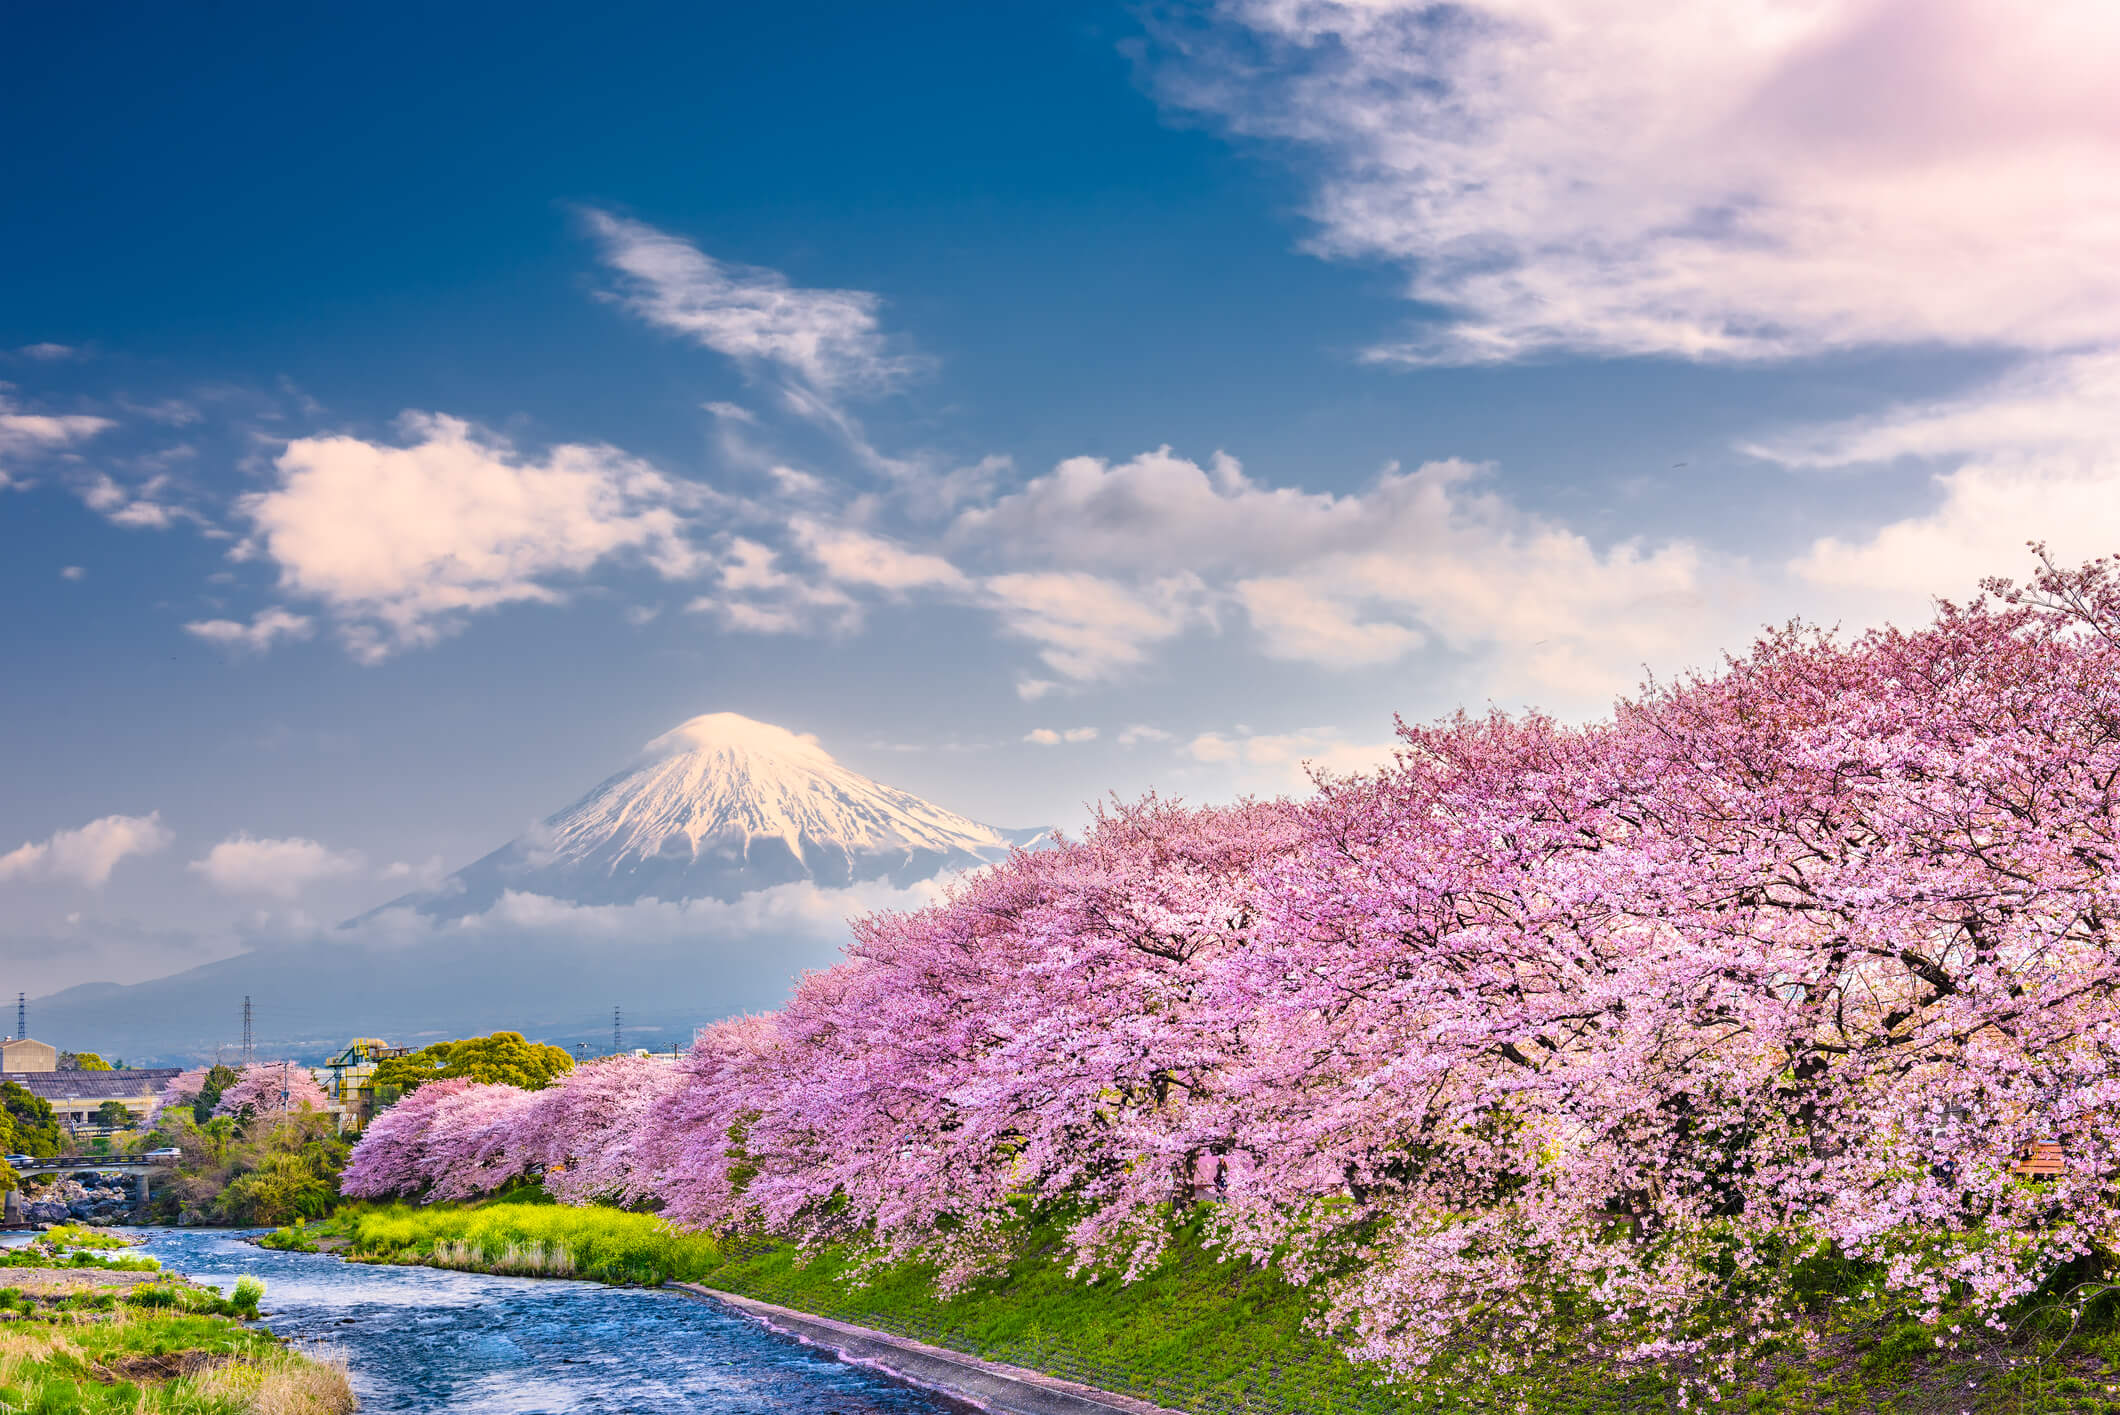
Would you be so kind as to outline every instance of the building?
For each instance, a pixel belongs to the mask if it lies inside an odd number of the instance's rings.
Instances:
[[[137,1068],[97,1071],[15,1070],[14,1054],[10,1051],[8,1070],[0,1075],[0,1081],[16,1083],[51,1106],[60,1125],[72,1131],[105,1129],[97,1114],[105,1102],[116,1101],[126,1106],[136,1124],[143,1123],[169,1082],[181,1073],[177,1068]]]
[[[393,1046],[378,1038],[355,1038],[314,1072],[317,1080],[339,1114],[341,1129],[362,1127],[372,1115],[375,1107],[373,1078],[377,1065],[384,1060],[409,1054],[410,1048]]]
[[[58,1063],[58,1050],[49,1044],[26,1038],[8,1038],[0,1041],[0,1073],[45,1073],[56,1072]]]

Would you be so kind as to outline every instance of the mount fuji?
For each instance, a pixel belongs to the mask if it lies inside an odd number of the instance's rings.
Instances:
[[[1040,829],[1004,830],[979,823],[844,767],[808,736],[730,712],[694,717],[646,745],[639,763],[611,777],[534,829],[451,875],[438,888],[394,900],[382,909],[409,908],[429,917],[455,919],[484,913],[510,893],[540,896],[577,905],[625,905],[647,899],[732,901],[745,894],[803,880],[828,889],[882,880],[900,887],[1000,860],[1047,833]]]
[[[1000,860],[1046,833],[987,826],[847,768],[810,737],[727,712],[695,717],[650,742],[633,763],[523,835],[447,877],[438,888],[402,897],[337,927],[257,940],[249,951],[161,979],[131,985],[87,984],[32,1002],[42,1028],[76,1048],[175,1061],[213,1055],[231,1039],[240,1002],[254,1003],[259,1045],[274,1054],[319,1059],[355,1035],[411,1044],[505,1028],[601,1051],[612,1037],[613,1009],[622,1007],[627,1041],[659,1048],[686,1042],[699,1024],[740,1011],[777,1006],[802,971],[832,963],[846,939],[848,915],[926,903],[926,881]]]

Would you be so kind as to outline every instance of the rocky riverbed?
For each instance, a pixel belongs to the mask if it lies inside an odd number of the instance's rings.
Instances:
[[[104,1225],[117,1223],[134,1209],[135,1199],[131,1186],[123,1181],[84,1171],[39,1183],[35,1178],[26,1183],[20,1202],[22,1221],[34,1224],[77,1222]]]

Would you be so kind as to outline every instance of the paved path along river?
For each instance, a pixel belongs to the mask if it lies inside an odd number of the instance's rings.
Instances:
[[[337,1353],[347,1361],[364,1415],[532,1415],[604,1415],[619,1412],[699,1412],[703,1415],[934,1415],[949,1406],[764,1332],[749,1321],[667,1291],[611,1288],[587,1282],[498,1277],[425,1268],[356,1265],[327,1256],[263,1250],[223,1231],[156,1229],[129,1231],[149,1239],[145,1251],[175,1270],[228,1291],[245,1272],[264,1280],[267,1326],[307,1347]]]

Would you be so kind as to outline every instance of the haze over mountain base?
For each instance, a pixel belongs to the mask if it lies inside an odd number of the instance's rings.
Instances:
[[[252,998],[256,1046],[268,1054],[314,1058],[359,1035],[416,1043],[507,1028],[565,1044],[584,1040],[598,1053],[609,1049],[612,1006],[622,1007],[627,1045],[663,1049],[688,1042],[695,1028],[718,1017],[777,1005],[803,971],[832,963],[847,935],[838,907],[860,909],[865,897],[796,888],[809,895],[799,917],[753,930],[678,904],[612,911],[599,921],[548,900],[510,899],[518,915],[550,914],[547,927],[417,928],[395,941],[380,928],[253,951],[160,979],[132,985],[86,984],[31,1002],[36,1032],[65,1039],[70,1049],[100,1050],[132,1060],[192,1061],[238,1044],[243,997]],[[642,925],[622,938],[604,932],[628,921]],[[687,914],[698,916],[698,931],[685,928]]]
[[[813,739],[729,713],[696,717],[647,745],[642,759],[516,840],[450,876],[437,889],[403,897],[331,930],[322,930],[148,982],[81,985],[32,1002],[38,1034],[131,1060],[196,1060],[239,1042],[242,998],[252,998],[255,1046],[271,1054],[319,1057],[358,1035],[411,1043],[509,1028],[546,1040],[609,1049],[613,1006],[623,1009],[627,1046],[682,1046],[704,1022],[779,1004],[801,972],[833,963],[848,939],[847,919],[877,910],[916,908],[937,897],[943,878],[996,861],[1046,832],[988,827],[840,766]]]

